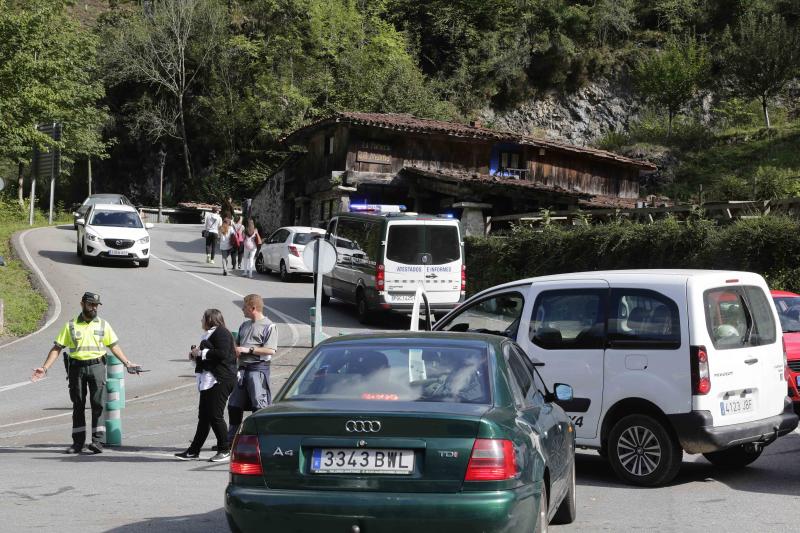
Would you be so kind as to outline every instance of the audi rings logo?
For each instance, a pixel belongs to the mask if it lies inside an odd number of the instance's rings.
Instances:
[[[368,433],[380,432],[382,426],[380,421],[374,420],[348,420],[345,424],[345,428],[347,432]]]

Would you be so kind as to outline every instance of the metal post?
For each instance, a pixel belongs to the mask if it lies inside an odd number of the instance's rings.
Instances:
[[[107,378],[106,385],[107,397],[105,407],[105,445],[121,445],[122,439],[121,411],[124,407],[125,402],[124,367],[119,359],[110,354],[106,356],[107,358]]]
[[[160,162],[160,176],[159,197],[158,223],[162,223],[163,198],[163,184],[164,172],[166,153],[162,144],[162,146],[159,152]]]
[[[319,273],[319,265],[320,247],[321,239],[314,239],[314,259],[313,272],[317,281],[315,289],[315,311],[316,309],[312,341],[312,347],[322,340],[322,328],[321,297],[322,281],[321,276]]]
[[[92,193],[92,170],[91,157],[90,155],[87,159],[87,165],[88,187],[88,195],[90,196]]]
[[[34,209],[35,199],[36,177],[35,171],[32,175],[31,185],[30,200],[29,226],[34,224]]]

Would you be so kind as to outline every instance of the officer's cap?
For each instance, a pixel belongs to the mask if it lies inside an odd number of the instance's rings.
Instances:
[[[90,292],[85,292],[82,298],[82,302],[86,302],[86,303],[102,305],[100,299],[100,295],[96,293]]]

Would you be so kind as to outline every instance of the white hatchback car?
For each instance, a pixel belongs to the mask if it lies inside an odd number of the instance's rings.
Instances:
[[[325,233],[324,229],[306,226],[291,226],[280,228],[271,234],[262,245],[256,257],[256,270],[261,273],[272,271],[278,272],[282,281],[290,281],[296,274],[311,274],[311,272],[305,265],[302,258],[302,254],[306,244],[317,238],[324,237]]]
[[[150,223],[144,224],[135,208],[127,205],[96,204],[90,207],[85,218],[81,218],[76,221],[78,226],[76,249],[77,255],[82,258],[82,263],[87,264],[102,259],[136,262],[142,267],[149,266],[150,248],[150,237],[147,230],[154,226]]]

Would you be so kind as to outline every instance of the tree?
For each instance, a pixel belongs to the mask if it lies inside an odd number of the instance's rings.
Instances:
[[[56,146],[61,149],[65,171],[77,157],[105,156],[107,144],[102,140],[101,129],[108,119],[107,110],[97,105],[105,93],[97,75],[97,39],[67,15],[65,0],[0,0],[0,80],[0,156],[13,161],[18,167],[18,200],[23,201],[24,167],[30,160],[33,148],[46,149]],[[44,121],[58,121],[64,123],[64,134],[61,143],[55,143],[46,135],[36,130],[36,124]]]
[[[621,35],[627,35],[632,31],[636,24],[636,18],[634,13],[636,0],[597,0],[592,7],[590,12],[592,24],[597,41],[601,46],[605,46],[611,37],[616,34]]]
[[[110,64],[108,71],[115,81],[139,81],[152,86],[155,90],[153,105],[145,105],[139,118],[149,124],[150,137],[160,138],[165,135],[176,135],[182,143],[186,181],[191,183],[193,174],[186,126],[187,100],[200,71],[207,66],[212,53],[218,45],[226,15],[219,3],[212,0],[171,0],[163,2],[149,2],[116,27],[117,34],[108,39]]]
[[[673,119],[696,94],[708,74],[710,60],[707,47],[692,36],[685,38],[669,38],[664,48],[654,52],[638,63],[635,73],[636,87],[648,101],[666,110],[668,117],[667,137],[671,137]]]
[[[761,103],[766,127],[771,127],[768,109],[769,100],[782,90],[791,79],[797,74],[800,67],[800,36],[797,32],[797,28],[790,28],[782,16],[775,14],[769,15],[755,10],[751,10],[743,15],[734,31],[726,31],[723,39],[725,64],[734,82],[734,90],[737,94],[750,98],[758,98]]]

